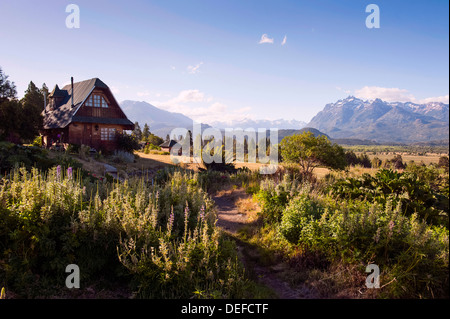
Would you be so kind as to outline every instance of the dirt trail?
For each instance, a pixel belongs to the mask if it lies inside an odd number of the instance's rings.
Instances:
[[[271,289],[280,299],[289,299],[314,298],[313,294],[307,287],[303,287],[296,289],[290,287],[288,283],[282,280],[277,274],[283,271],[283,265],[265,266],[259,262],[260,256],[256,248],[247,243],[240,241],[237,235],[240,228],[249,223],[247,215],[239,211],[235,201],[247,198],[250,196],[242,189],[228,191],[222,191],[213,197],[216,204],[216,211],[218,219],[217,224],[224,231],[236,240],[238,251],[247,270],[255,280]]]

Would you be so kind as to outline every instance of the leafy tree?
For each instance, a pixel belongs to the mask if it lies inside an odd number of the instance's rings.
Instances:
[[[14,82],[10,82],[7,75],[5,75],[0,66],[0,104],[7,100],[16,99],[16,95],[17,93],[16,88]]]
[[[16,96],[16,88],[14,82],[10,82],[7,75],[4,74],[0,67],[0,139],[6,139],[12,142],[19,143],[20,141],[20,137],[17,131],[18,118],[21,114],[21,104],[17,101]]]
[[[298,163],[306,176],[310,176],[315,168],[319,166],[325,166],[334,169],[345,169],[347,165],[346,157],[344,149],[340,146],[336,144],[332,144],[326,136],[316,136],[311,132],[307,131],[300,134],[284,137],[280,144],[280,152],[284,161],[288,163]]]
[[[0,140],[7,140],[14,143],[19,144],[21,140],[18,127],[21,125],[23,115],[22,108],[22,104],[17,100],[14,99],[10,100],[6,100],[0,104]]]
[[[158,136],[154,135],[155,134],[150,133],[149,137],[147,139],[148,143],[152,144],[156,146],[158,146],[164,142],[164,140]]]

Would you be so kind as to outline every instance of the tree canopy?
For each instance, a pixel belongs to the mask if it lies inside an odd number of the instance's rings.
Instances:
[[[0,67],[0,139],[5,139],[15,143],[29,142],[33,140],[38,133],[43,121],[41,114],[44,108],[44,96],[43,92],[48,92],[48,87],[44,84],[40,90],[31,80],[23,98],[19,101],[16,96],[17,92],[14,82],[10,82],[7,75],[4,74]]]
[[[345,169],[347,163],[344,149],[337,144],[333,144],[326,136],[316,136],[311,132],[307,131],[300,134],[284,137],[280,144],[280,151],[283,161],[287,163],[298,163],[305,174],[310,175],[317,166],[325,166],[334,169]]]

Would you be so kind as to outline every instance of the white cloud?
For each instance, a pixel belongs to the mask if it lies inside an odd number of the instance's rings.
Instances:
[[[112,93],[115,94],[119,94],[120,92],[120,91],[117,87],[111,86],[113,87],[110,87]]]
[[[260,42],[259,40],[259,44],[268,43],[272,44],[274,43],[274,39],[272,38],[270,38],[266,35],[268,34],[263,34],[261,37]]]
[[[284,46],[286,44],[287,40],[287,36],[285,35],[282,41],[281,45]]]
[[[198,63],[197,65],[193,66],[189,65],[187,68],[188,72],[191,74],[195,74],[199,72],[199,70],[200,66],[204,63],[202,62]]]
[[[350,90],[346,90],[338,86],[337,85],[336,89],[343,92],[347,94],[351,94],[351,91]]]
[[[135,93],[138,95],[136,96],[143,97],[151,95],[149,94],[151,93],[147,90],[143,91],[142,91]]]
[[[178,103],[195,102],[200,102],[204,101],[205,96],[203,92],[199,92],[201,91],[194,89],[196,90],[184,90],[179,93],[178,96],[168,101],[168,103],[174,104]]]
[[[413,100],[414,96],[405,89],[393,88],[386,88],[373,86],[369,87],[370,86],[366,86],[354,92],[356,97],[371,100],[378,98],[385,101],[394,102],[409,102]]]
[[[179,92],[177,96],[165,101],[151,101],[150,103],[156,106],[172,112],[176,112],[184,114],[189,117],[198,122],[207,123],[230,121],[239,120],[245,117],[250,118],[252,117],[251,110],[250,108],[230,109],[226,104],[219,102],[213,100],[215,99],[196,89],[192,89],[190,90],[184,90]]]
[[[177,68],[174,66],[170,66],[171,70],[175,70]]]
[[[385,101],[392,102],[410,102],[417,103],[421,104],[431,102],[438,102],[449,103],[449,95],[442,96],[436,97],[431,97],[422,99],[418,99],[406,89],[394,88],[388,88],[372,86],[366,86],[358,90],[355,90],[354,95],[359,98],[370,100],[378,98]]]
[[[420,100],[419,99],[419,103],[439,102],[446,103],[444,104],[449,104],[449,96],[448,94],[444,96],[435,97],[431,97]]]

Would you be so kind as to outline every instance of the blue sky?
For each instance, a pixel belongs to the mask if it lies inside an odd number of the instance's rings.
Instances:
[[[0,4],[0,66],[16,85],[20,98],[31,80],[40,87],[44,82],[51,88],[69,83],[71,75],[78,81],[98,77],[110,86],[119,102],[126,99],[144,101],[167,110],[181,112],[200,121],[209,122],[248,118],[259,119],[292,119],[308,121],[328,103],[353,95],[367,99],[378,97],[387,100],[422,102],[435,100],[448,103],[449,71],[449,1],[363,1],[343,0],[315,1],[208,0],[108,1],[40,1],[2,0]],[[72,2],[80,7],[80,29],[66,28],[66,6]],[[366,28],[366,5],[376,3],[380,9],[380,29]],[[263,34],[268,41],[260,44]]]

